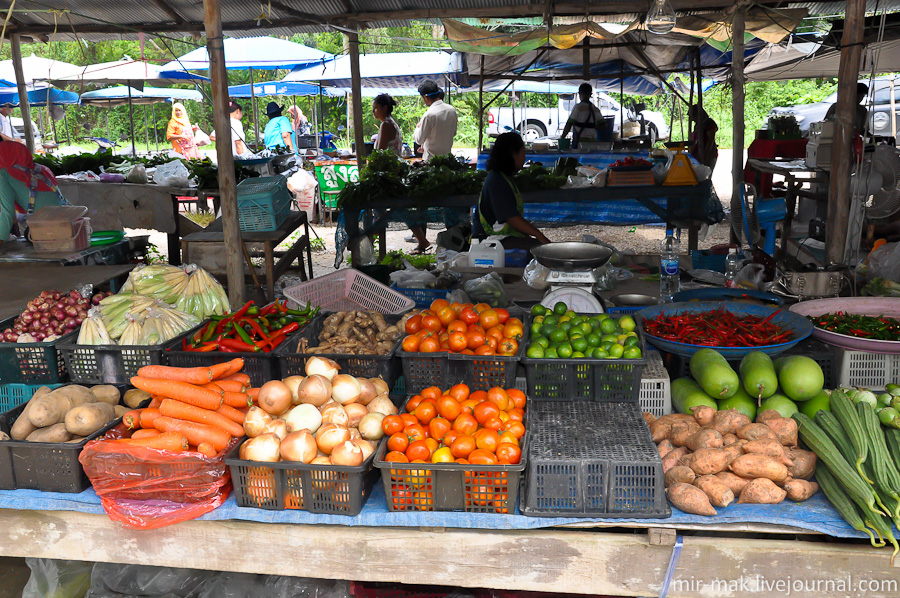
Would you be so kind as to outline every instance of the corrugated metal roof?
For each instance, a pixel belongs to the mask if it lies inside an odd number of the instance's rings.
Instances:
[[[790,3],[786,6],[790,8],[807,8],[809,12],[810,16],[843,15],[846,8],[846,1],[824,1],[822,2],[808,2]],[[885,11],[891,12],[900,10],[900,0],[866,0],[866,9],[867,13],[871,13]]]

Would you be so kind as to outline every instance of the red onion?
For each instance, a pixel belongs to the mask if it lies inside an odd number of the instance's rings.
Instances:
[[[46,302],[44,297],[37,297],[39,298],[35,298],[32,302],[35,307],[39,307],[42,304]]]
[[[85,318],[80,316],[79,316],[75,318],[76,324],[78,325],[82,324]]]
[[[105,298],[105,295],[101,292],[96,294],[91,298],[91,302],[94,306],[99,304],[101,300]]]
[[[52,297],[54,301],[57,301],[62,298],[63,295],[57,291],[53,291],[52,293]]]
[[[73,297],[70,297],[66,299],[66,304],[70,306],[74,306],[78,304],[78,300]]]
[[[39,306],[39,311],[42,312],[46,312],[50,310],[53,304],[49,303],[44,303]]]
[[[65,319],[63,323],[65,328],[71,329],[75,328],[78,324],[76,318],[70,317]]]
[[[69,297],[75,299],[80,299],[83,297],[82,296],[79,291],[72,289],[69,293]]]
[[[72,317],[77,316],[79,310],[75,307],[71,305],[65,308],[65,314]]]
[[[34,318],[34,317],[31,312],[26,312],[22,313],[17,321],[21,320],[21,322],[27,324],[31,322]]]
[[[19,322],[15,324],[14,323],[13,330],[18,333],[19,333],[23,332],[26,328],[24,324],[20,322]]]
[[[40,342],[45,336],[44,332],[39,331],[35,331],[32,335],[35,339],[36,341]]]
[[[51,320],[49,316],[49,315],[44,314],[39,320],[40,324],[45,327],[49,324]]]
[[[53,317],[57,320],[64,320],[66,316],[65,310],[61,309],[55,309],[50,312]]]
[[[40,293],[40,298],[51,298],[53,295],[53,291],[44,291]]]

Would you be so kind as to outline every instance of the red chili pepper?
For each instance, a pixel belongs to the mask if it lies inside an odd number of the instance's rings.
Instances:
[[[248,323],[253,331],[261,338],[259,339],[268,345],[269,338],[255,319],[249,318],[245,318],[244,321]]]
[[[220,349],[228,349],[235,352],[254,352],[259,349],[253,345],[248,344],[242,341],[233,339],[224,339],[219,342]]]
[[[272,342],[275,338],[282,337],[299,329],[300,327],[299,323],[295,322],[291,322],[278,330],[268,339]]]

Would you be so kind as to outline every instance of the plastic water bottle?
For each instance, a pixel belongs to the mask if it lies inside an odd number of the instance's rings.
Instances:
[[[737,248],[730,248],[726,260],[725,287],[730,288],[735,288],[737,275],[740,270],[741,255],[737,253]]]
[[[665,239],[661,242],[660,259],[661,266],[660,277],[660,298],[665,302],[672,302],[674,294],[680,291],[679,257],[680,251],[680,241],[674,236],[673,230],[667,229]]]

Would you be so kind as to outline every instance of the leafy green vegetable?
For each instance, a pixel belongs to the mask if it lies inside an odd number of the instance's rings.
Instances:
[[[555,174],[540,164],[534,164],[523,169],[513,178],[520,192],[525,192],[539,190],[560,188],[567,181],[567,175]]]

